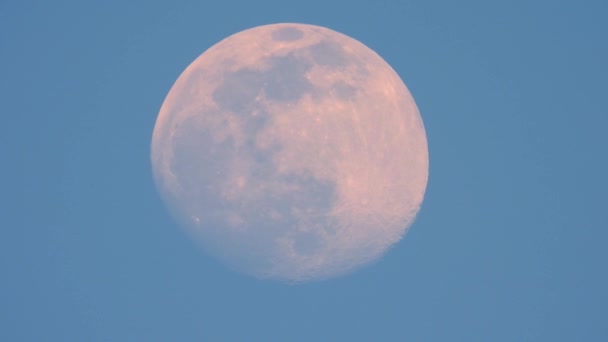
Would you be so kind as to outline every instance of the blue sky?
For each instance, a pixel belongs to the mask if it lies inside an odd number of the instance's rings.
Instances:
[[[606,203],[608,164],[606,153],[608,53],[608,4],[604,1],[274,1],[4,1],[0,5],[0,97],[2,101],[0,223],[0,341],[309,341],[313,340],[436,341],[608,341],[608,261]],[[418,103],[429,141],[430,177],[423,208],[405,239],[375,264],[341,278],[297,286],[258,280],[231,271],[201,251],[173,222],[154,187],[149,158],[150,139],[157,113],[171,85],[187,65],[210,46],[229,35],[254,26],[280,22],[300,22],[324,26],[356,38],[380,54],[400,74]]]

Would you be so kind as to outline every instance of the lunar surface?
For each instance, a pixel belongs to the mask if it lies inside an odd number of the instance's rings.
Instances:
[[[151,156],[155,181],[164,201],[176,219],[210,253],[232,268],[254,276],[296,282],[328,278],[347,273],[378,258],[401,238],[414,220],[423,200],[428,178],[428,152],[424,126],[412,96],[397,74],[380,56],[358,41],[326,28],[302,24],[274,24],[252,28],[228,37],[207,50],[186,68],[172,87],[161,108],[152,137]]]

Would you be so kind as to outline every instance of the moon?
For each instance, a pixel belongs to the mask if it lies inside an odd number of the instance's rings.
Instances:
[[[151,159],[155,183],[164,202],[180,225],[213,256],[232,269],[257,277],[296,282],[324,279],[346,274],[377,259],[402,238],[415,219],[423,200],[428,178],[428,149],[424,125],[412,95],[395,71],[376,53],[355,39],[324,27],[295,23],[283,23],[255,27],[235,34],[214,45],[193,61],[177,79],[163,102],[152,134]]]

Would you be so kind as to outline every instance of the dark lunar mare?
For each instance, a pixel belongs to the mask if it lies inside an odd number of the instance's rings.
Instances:
[[[347,58],[343,49],[339,44],[333,41],[325,39],[310,47],[308,49],[315,64],[325,66],[340,67],[344,67],[349,65],[352,63],[351,59]]]
[[[328,220],[327,214],[333,206],[335,190],[334,184],[320,181],[306,173],[286,175],[278,175],[273,161],[274,157],[283,147],[276,143],[262,149],[255,146],[256,137],[269,123],[272,115],[256,99],[262,92],[268,101],[293,103],[306,94],[315,92],[314,86],[304,77],[312,66],[311,62],[290,54],[282,57],[274,57],[269,60],[271,68],[264,72],[246,67],[223,75],[223,82],[211,95],[221,109],[216,113],[203,113],[193,116],[192,122],[186,121],[178,130],[173,142],[174,152],[171,171],[179,175],[187,197],[179,200],[183,203],[194,203],[186,217],[194,215],[200,218],[206,247],[229,262],[232,267],[246,271],[269,270],[279,255],[275,241],[277,237],[291,236],[294,240],[294,250],[301,255],[312,255],[323,243],[316,232],[323,231],[329,232],[335,223]],[[238,146],[230,139],[217,144],[211,137],[215,128],[197,124],[196,118],[207,115],[220,115],[225,111],[237,115],[245,132],[245,142]],[[248,194],[237,195],[235,200],[222,199],[220,185],[224,182],[233,161],[241,158],[248,160],[251,186],[264,188],[259,194],[247,188]],[[230,228],[227,218],[229,213],[236,213],[245,221],[243,229]],[[332,47],[324,45],[315,50],[318,55]],[[342,91],[346,96],[350,95],[348,86],[342,86]]]
[[[193,221],[184,222],[205,234],[204,245],[212,252],[218,255],[232,267],[247,272],[255,272],[259,270],[272,269],[272,265],[280,254],[274,239],[278,237],[293,236],[295,251],[303,256],[313,254],[321,245],[321,241],[316,232],[330,230],[334,223],[328,220],[327,214],[333,205],[335,190],[334,184],[320,181],[308,174],[278,175],[273,165],[271,155],[276,152],[255,150],[251,145],[237,151],[233,142],[227,141],[220,144],[214,144],[207,129],[201,131],[194,126],[190,126],[174,139],[175,153],[171,171],[180,175],[180,183],[186,190],[181,194],[187,196],[179,199],[183,206],[173,209],[191,211],[177,216],[182,217],[198,216],[203,226],[199,227]],[[252,173],[250,181],[252,186],[265,186],[264,191],[257,193],[251,198],[247,194],[234,200],[227,200],[220,197],[222,183],[234,158],[240,158],[256,154],[265,157],[252,160],[252,168],[259,171]],[[227,219],[227,213],[237,213],[245,222],[242,228],[231,228]],[[279,218],[273,217],[272,212],[277,213]]]
[[[304,35],[302,31],[294,27],[284,27],[276,30],[272,32],[272,39],[275,41],[295,41],[301,39]]]

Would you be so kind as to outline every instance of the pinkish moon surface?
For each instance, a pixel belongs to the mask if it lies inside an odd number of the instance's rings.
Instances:
[[[423,200],[428,178],[428,152],[425,130],[414,99],[396,72],[376,53],[355,39],[323,27],[301,24],[286,23],[260,26],[237,33],[212,46],[189,65],[178,78],[165,99],[157,119],[152,138],[151,157],[155,182],[164,201],[176,219],[207,251],[233,269],[261,278],[270,278],[293,282],[323,279],[348,273],[377,259],[402,238],[414,220]]]

